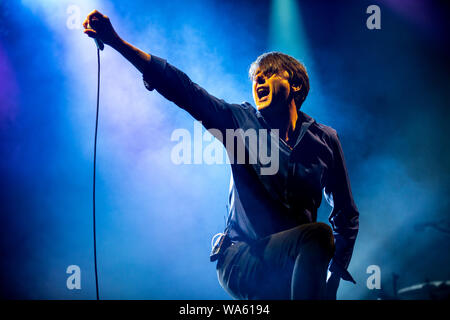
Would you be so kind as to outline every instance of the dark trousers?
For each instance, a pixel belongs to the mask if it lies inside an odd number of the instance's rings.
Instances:
[[[331,228],[326,224],[318,222],[301,225],[291,229],[276,233],[250,244],[245,242],[235,242],[224,251],[217,264],[217,272],[220,285],[235,299],[261,299],[272,300],[281,299],[285,300],[294,299],[325,299],[327,266],[334,254],[334,240]]]

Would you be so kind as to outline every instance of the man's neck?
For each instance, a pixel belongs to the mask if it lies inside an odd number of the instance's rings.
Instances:
[[[291,103],[288,107],[288,112],[285,111],[287,107],[281,108],[272,108],[262,109],[261,113],[270,126],[272,128],[280,130],[280,137],[286,142],[291,144],[298,118],[298,114],[297,109],[295,103]]]

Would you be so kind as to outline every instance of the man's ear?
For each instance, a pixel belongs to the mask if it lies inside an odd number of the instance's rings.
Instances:
[[[291,87],[293,92],[296,93],[298,92],[302,89],[302,85],[297,86],[293,85]]]

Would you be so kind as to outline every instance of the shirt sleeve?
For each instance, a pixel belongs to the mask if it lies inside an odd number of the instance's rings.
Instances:
[[[183,72],[170,64],[165,60],[153,55],[152,55],[147,67],[144,71],[143,76],[144,85],[149,90],[155,89],[167,99],[173,102],[193,116],[196,120],[201,121],[204,126],[208,129],[214,128],[223,131],[228,128],[234,128],[235,124],[233,120],[233,110],[240,106],[228,103],[221,99],[219,99],[210,94],[204,89],[195,83]]]
[[[328,219],[332,225],[336,249],[335,254],[329,265],[330,272],[336,272],[342,279],[355,282],[347,270],[352,254],[359,227],[359,213],[354,201],[351,190],[350,182],[340,141],[336,132],[331,135],[331,147],[333,151],[333,164],[331,168],[327,185],[324,191],[326,199],[333,209]]]

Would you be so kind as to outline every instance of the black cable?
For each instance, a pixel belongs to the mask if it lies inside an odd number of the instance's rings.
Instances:
[[[96,120],[95,128],[94,151],[93,177],[93,228],[94,250],[94,259],[95,273],[96,295],[96,300],[99,300],[99,293],[98,280],[97,265],[96,242],[96,218],[95,211],[96,205],[95,201],[96,197],[95,198],[96,184],[96,160],[97,138],[98,127],[99,105],[100,83],[100,51],[97,47],[98,69],[97,94]]]

